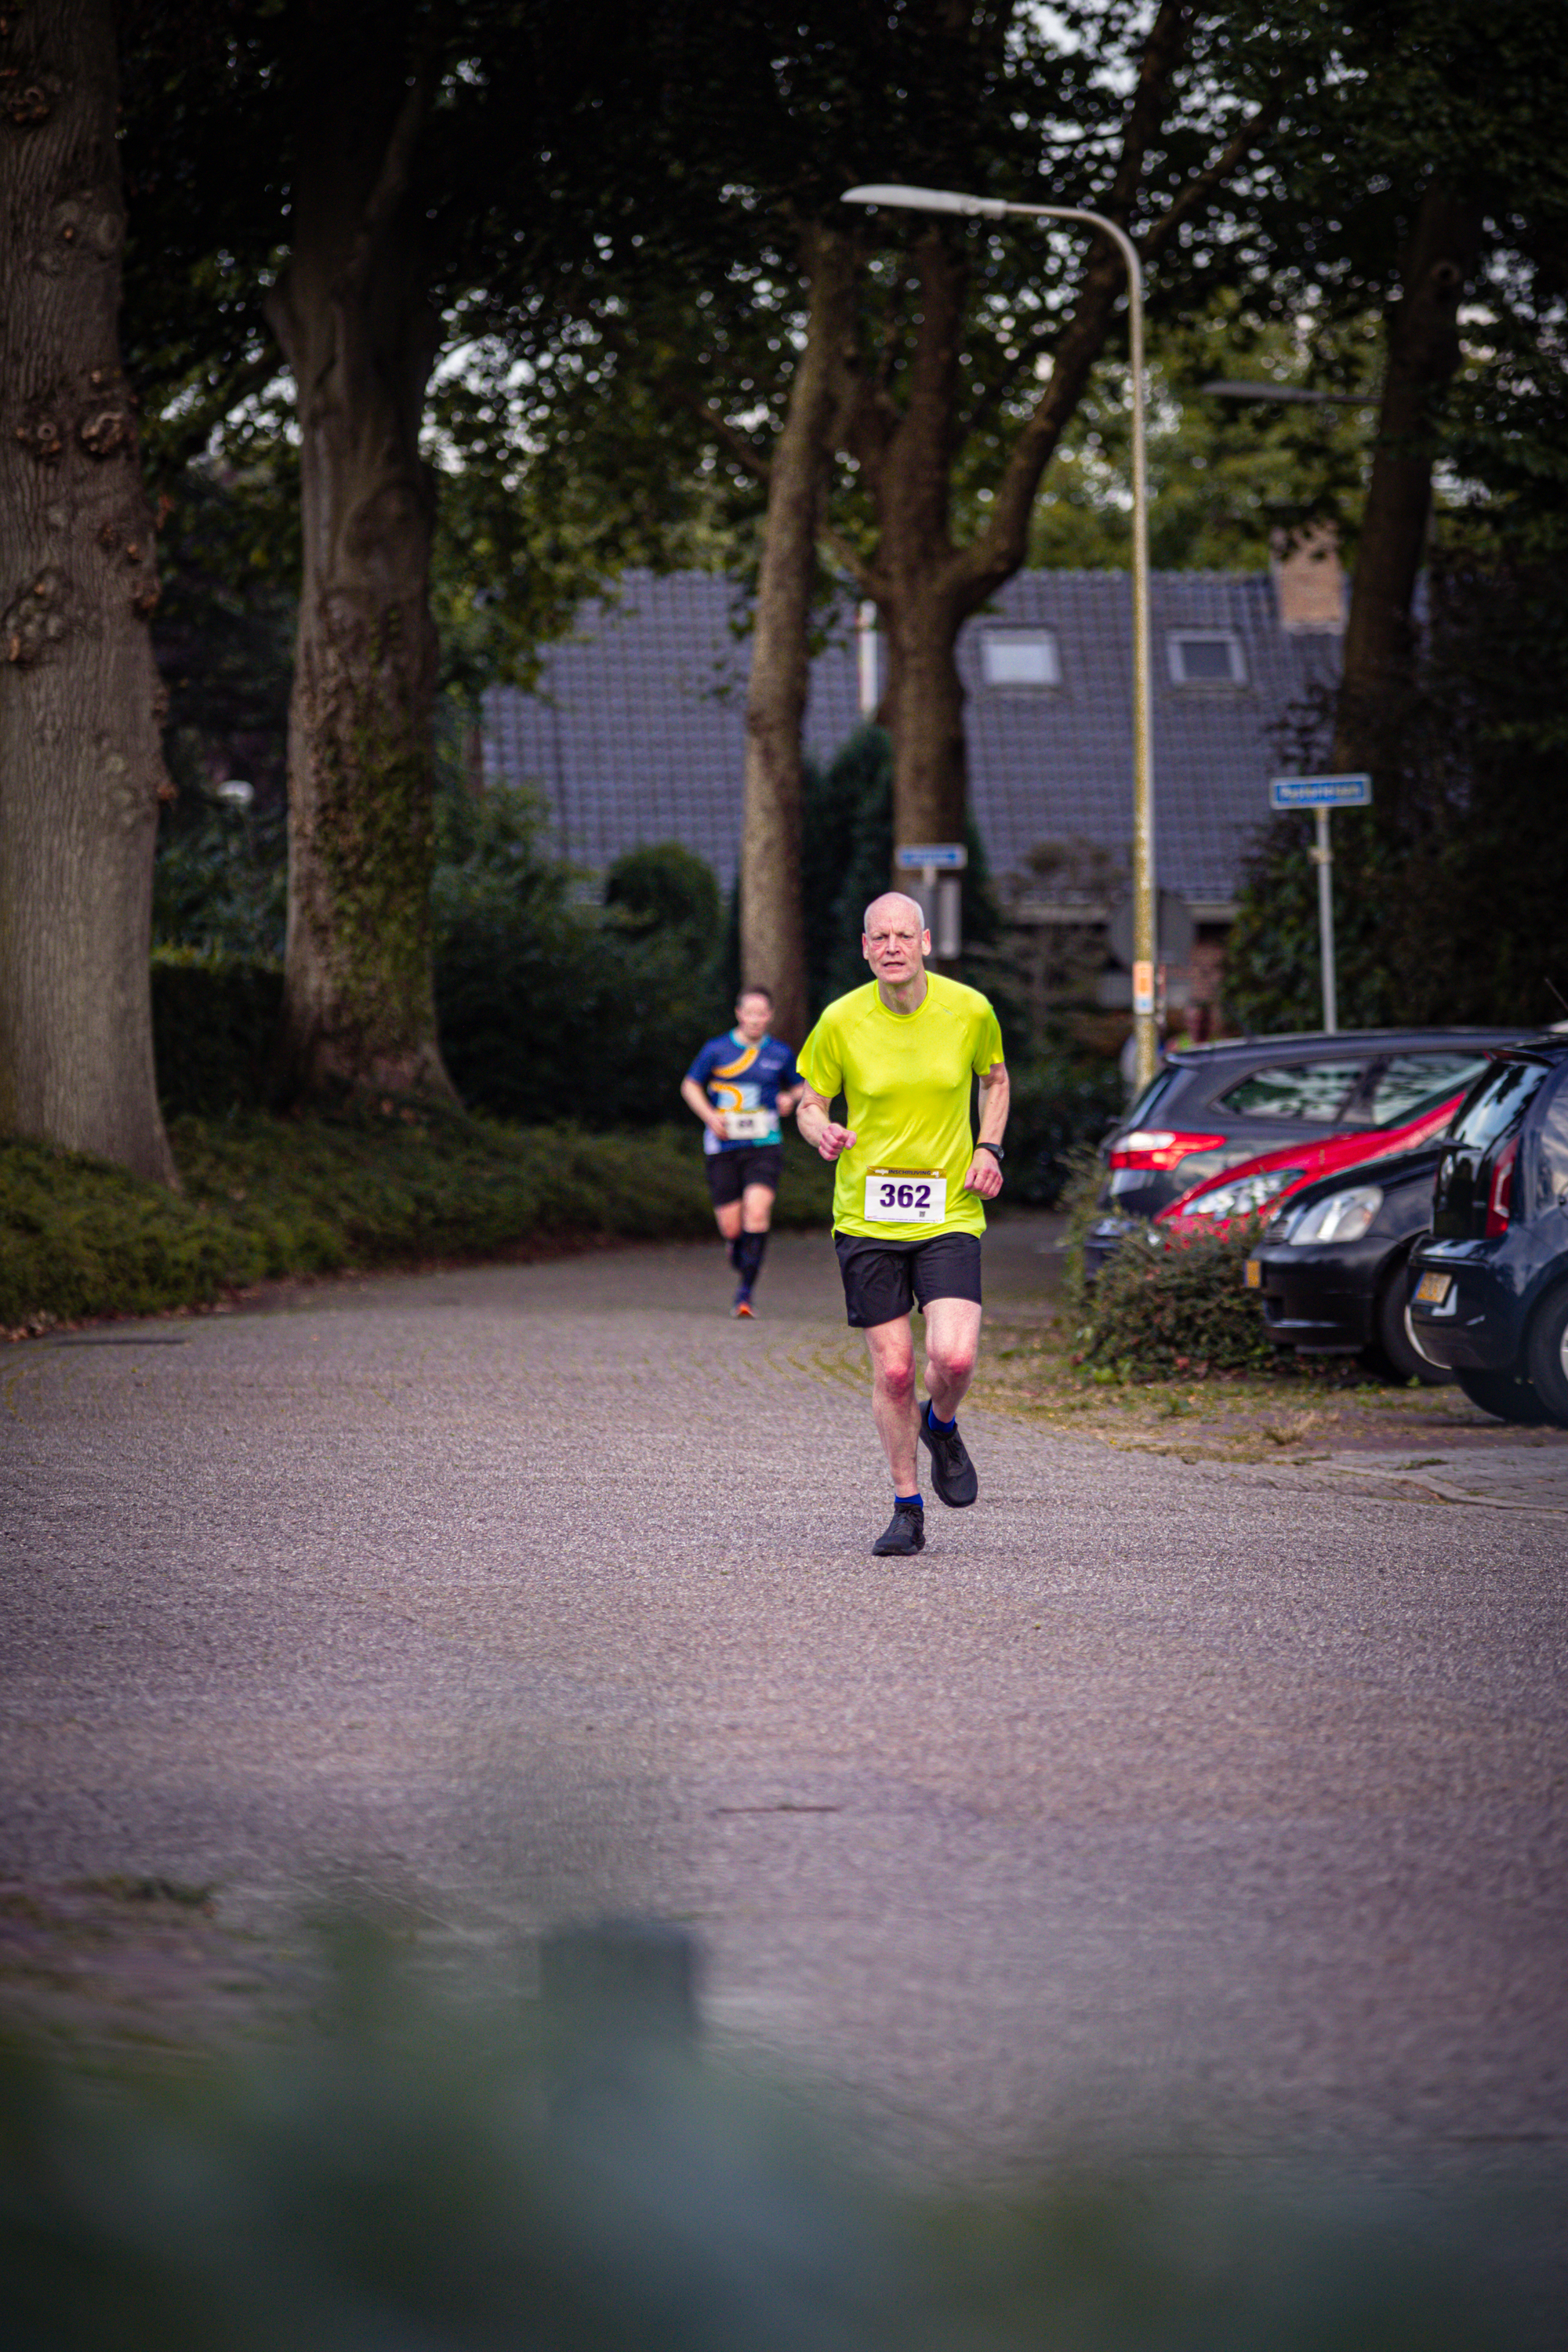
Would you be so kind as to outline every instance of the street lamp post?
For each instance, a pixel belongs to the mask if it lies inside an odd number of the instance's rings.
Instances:
[[[1125,264],[1130,295],[1130,353],[1133,389],[1132,436],[1133,547],[1132,555],[1133,654],[1133,793],[1132,876],[1133,1002],[1136,1081],[1140,1090],[1154,1076],[1158,1052],[1155,1016],[1156,914],[1157,903],[1152,750],[1149,557],[1142,273],[1136,250],[1122,228],[1101,215],[1079,208],[1021,204],[948,191],[893,184],[858,186],[846,193],[842,202],[997,219],[1012,216],[1076,221],[1091,226],[1111,241]]]

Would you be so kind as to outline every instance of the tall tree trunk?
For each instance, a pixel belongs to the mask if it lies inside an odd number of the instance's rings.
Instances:
[[[1430,517],[1432,466],[1437,412],[1461,358],[1457,313],[1463,288],[1475,268],[1482,226],[1479,214],[1431,181],[1424,193],[1400,266],[1401,295],[1388,307],[1386,376],[1345,632],[1333,756],[1336,771],[1375,768],[1406,706],[1413,681],[1412,605]]]
[[[742,982],[771,989],[776,1033],[799,1042],[809,1025],[801,889],[802,733],[808,688],[807,638],[816,540],[835,434],[837,384],[842,349],[850,329],[854,282],[853,251],[843,235],[818,225],[807,232],[804,259],[809,291],[806,331],[771,467],[748,687],[740,898]]]
[[[102,1155],[149,1179],[176,1181],[155,1093],[149,987],[151,885],[159,799],[167,789],[159,742],[163,702],[147,623],[157,595],[153,523],[139,472],[132,397],[119,369],[118,327],[124,211],[116,144],[116,54],[109,0],[32,0],[0,16],[0,307],[6,343],[0,444],[0,1129]]]
[[[983,530],[968,544],[955,547],[951,537],[949,496],[953,460],[964,436],[961,352],[969,288],[965,250],[931,228],[916,245],[919,299],[906,404],[897,407],[869,363],[849,367],[844,445],[858,464],[876,507],[879,539],[874,560],[856,569],[862,590],[879,604],[889,644],[889,724],[894,740],[894,845],[964,839],[967,803],[963,686],[956,667],[956,638],[963,623],[1020,569],[1026,552],[1030,515],[1039,483],[1106,344],[1126,282],[1122,261],[1108,238],[1092,240],[1074,306],[1057,342],[1049,382],[1015,440]],[[1100,209],[1119,224],[1129,222],[1137,208],[1149,150],[1157,142],[1188,34],[1188,0],[1160,0],[1144,45],[1139,78],[1127,111],[1116,172]],[[1142,241],[1144,257],[1152,257],[1236,169],[1278,110],[1272,100],[1236,133],[1219,156],[1171,197]]]
[[[438,648],[427,601],[435,485],[418,448],[425,398],[441,333],[421,263],[422,216],[409,188],[426,102],[422,85],[405,83],[395,22],[370,40],[353,8],[313,13],[314,49],[304,58],[291,257],[268,312],[297,383],[304,568],[289,730],[289,909],[279,1090],[294,1097],[357,1087],[451,1092],[436,1041],[428,897],[433,861],[431,732]]]
[[[969,269],[965,253],[948,236],[933,228],[919,241],[921,320],[910,368],[908,404],[872,478],[879,527],[879,568],[886,582],[879,599],[890,647],[887,710],[894,753],[893,809],[895,846],[964,839],[966,767],[963,719],[963,689],[955,666],[955,641],[964,608],[952,595],[950,482]]]

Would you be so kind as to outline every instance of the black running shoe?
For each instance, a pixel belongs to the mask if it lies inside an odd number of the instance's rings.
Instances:
[[[919,1417],[917,1435],[931,1454],[932,1484],[939,1497],[950,1507],[960,1508],[974,1504],[978,1494],[977,1475],[955,1423],[949,1433],[931,1428],[928,1405],[922,1404]]]
[[[888,1528],[872,1547],[872,1556],[911,1555],[924,1549],[923,1508],[902,1505],[896,1507]]]

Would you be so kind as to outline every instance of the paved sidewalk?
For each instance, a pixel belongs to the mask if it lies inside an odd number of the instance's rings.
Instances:
[[[753,1327],[727,1319],[728,1275],[717,1248],[671,1249],[302,1289],[276,1311],[74,1335],[0,1359],[4,1869],[41,1887],[119,1873],[219,1887],[220,1917],[267,1937],[316,1893],[403,1902],[437,1947],[504,1953],[545,1922],[616,1909],[689,1919],[704,1940],[712,2025],[846,2087],[889,2146],[984,2173],[1066,2141],[1124,2152],[1179,2139],[1252,2163],[1317,2150],[1356,2164],[1473,2165],[1479,2147],[1559,2174],[1568,2135],[1568,1750],[1563,1545],[1554,1516],[1443,1503],[1433,1482],[1533,1477],[1530,1463],[1354,1465],[1199,1467],[1048,1433],[999,1413],[965,1416],[983,1494],[973,1513],[931,1512],[929,1550],[910,1564],[868,1558],[887,1507],[858,1355],[845,1340],[826,1243],[786,1236],[770,1250]],[[1026,1308],[1037,1244],[1024,1223],[996,1235],[994,1280]]]
[[[1388,1487],[1403,1487],[1438,1501],[1568,1517],[1568,1439],[1542,1444],[1496,1443],[1483,1450],[1474,1445],[1378,1457],[1361,1453],[1342,1452],[1330,1456],[1328,1467],[1339,1475],[1370,1479]]]

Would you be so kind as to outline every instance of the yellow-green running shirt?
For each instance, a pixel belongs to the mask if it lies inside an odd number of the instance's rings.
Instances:
[[[972,1079],[1005,1060],[997,1015],[984,994],[940,974],[927,973],[927,994],[916,1013],[903,1016],[887,1009],[873,981],[827,1006],[797,1057],[798,1071],[830,1105],[840,1093],[847,1104],[844,1121],[858,1139],[836,1164],[834,1225],[837,1232],[899,1242],[928,1238],[933,1231],[984,1233],[986,1220],[979,1194],[961,1189],[973,1153],[970,1112]],[[947,1178],[946,1213],[942,1226],[868,1222],[865,1213],[866,1177],[873,1167],[940,1170]]]

